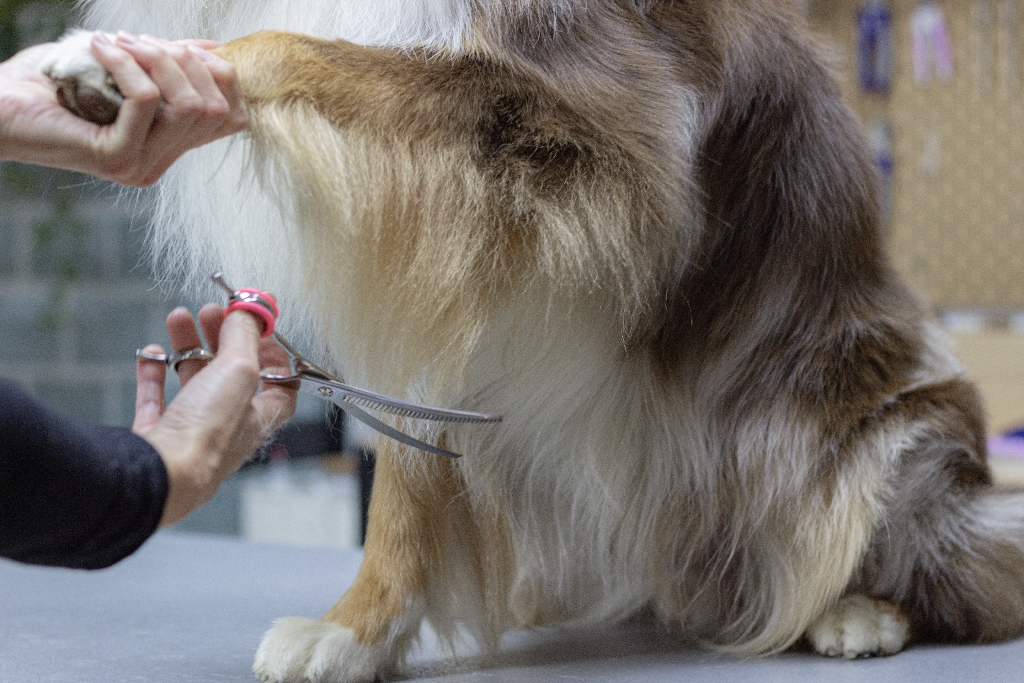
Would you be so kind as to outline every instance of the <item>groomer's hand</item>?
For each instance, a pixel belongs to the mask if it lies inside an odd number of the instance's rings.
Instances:
[[[237,75],[229,63],[205,50],[218,46],[214,41],[189,40],[172,43],[155,38],[119,33],[113,41],[107,34],[96,32],[90,46],[95,57],[112,74],[125,99],[115,123],[101,127],[76,116],[59,104],[53,84],[38,69],[53,43],[30,47],[0,65],[0,159],[44,165],[84,172],[130,186],[150,186],[182,153],[218,138],[242,130],[247,124],[247,115]]]
[[[137,401],[133,431],[144,438],[158,451],[166,466],[170,484],[161,526],[175,523],[212,498],[217,488],[280,426],[294,413],[296,390],[276,384],[265,384],[260,391],[259,371],[264,368],[287,372],[287,356],[282,348],[270,339],[260,340],[260,325],[251,314],[238,310],[225,318],[222,307],[210,303],[199,312],[200,325],[217,358],[205,365],[199,361],[183,361],[178,368],[183,388],[169,405],[164,406],[164,389],[167,367],[162,363],[139,359],[137,366]],[[167,317],[167,326],[174,350],[180,351],[202,346],[195,323],[186,308],[177,308]],[[164,353],[158,345],[150,345],[144,350],[154,353]]]

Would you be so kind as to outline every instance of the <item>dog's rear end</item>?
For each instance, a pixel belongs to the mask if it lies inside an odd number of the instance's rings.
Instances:
[[[402,48],[365,47],[284,33],[258,33],[221,48],[239,71],[251,108],[251,163],[288,218],[275,227],[216,225],[189,240],[202,252],[232,266],[236,282],[267,273],[285,301],[311,300],[311,326],[352,378],[384,392],[505,413],[502,426],[417,433],[468,455],[450,463],[385,443],[378,463],[365,560],[354,585],[322,621],[283,619],[267,634],[255,667],[264,680],[369,680],[400,660],[425,616],[444,634],[462,625],[488,643],[514,625],[607,623],[647,609],[712,646],[745,653],[778,652],[807,633],[819,652],[853,656],[896,652],[913,635],[967,641],[1013,637],[1024,625],[1024,499],[992,492],[979,402],[939,331],[884,257],[872,164],[860,133],[809,39],[786,9],[752,1],[605,2],[474,7],[461,14],[458,40]],[[196,201],[181,170],[166,205]]]

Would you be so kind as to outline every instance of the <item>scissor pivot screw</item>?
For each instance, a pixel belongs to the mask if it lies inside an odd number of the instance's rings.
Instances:
[[[319,387],[317,390],[318,394],[323,397],[329,397],[333,396],[333,390],[328,387]]]

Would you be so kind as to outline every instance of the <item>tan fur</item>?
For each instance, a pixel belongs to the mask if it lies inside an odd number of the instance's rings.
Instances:
[[[934,321],[896,274],[883,251],[874,167],[859,127],[842,101],[814,41],[786,4],[746,0],[623,0],[438,3],[396,0],[422,12],[366,46],[286,32],[257,32],[219,49],[237,67],[252,113],[245,149],[203,150],[164,186],[158,244],[194,244],[174,257],[203,271],[206,257],[228,262],[233,282],[258,275],[325,345],[324,361],[379,392],[504,414],[501,426],[432,427],[406,421],[401,428],[466,455],[453,463],[384,442],[378,465],[364,564],[353,586],[322,621],[281,620],[260,645],[254,670],[267,681],[368,681],[399,663],[424,618],[449,639],[464,631],[492,646],[513,626],[609,624],[647,613],[712,647],[744,654],[777,653],[807,633],[818,651],[850,657],[893,653],[912,634],[965,641],[1013,637],[1024,631],[1024,504],[992,494],[979,401]],[[224,200],[215,189],[244,207],[276,205],[281,216],[215,220]],[[192,178],[224,153],[229,178]],[[376,9],[353,1],[336,15],[362,8],[365,32]],[[185,221],[196,194],[218,198]],[[242,150],[259,184],[257,193],[242,169]],[[203,12],[234,11],[230,2]]]
[[[452,500],[452,472],[446,462],[439,462],[439,469],[446,470],[428,478],[421,472],[407,473],[387,447],[378,456],[370,524],[367,530],[367,552],[355,584],[324,618],[354,629],[359,643],[374,642],[384,639],[389,621],[403,613],[410,602],[426,592],[429,574],[443,564],[445,535],[444,509]]]

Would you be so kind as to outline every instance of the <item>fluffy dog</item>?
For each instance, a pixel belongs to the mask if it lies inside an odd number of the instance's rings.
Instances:
[[[638,613],[650,614],[713,648],[745,654],[777,653],[806,634],[819,653],[850,656],[896,653],[911,637],[983,642],[1017,636],[1024,625],[1024,501],[992,491],[979,400],[934,322],[894,271],[882,248],[875,173],[862,135],[806,30],[785,4],[754,0],[223,0],[90,0],[88,19],[95,27],[228,40],[262,29],[219,50],[239,71],[252,116],[247,136],[193,152],[173,169],[160,189],[154,240],[165,265],[202,276],[221,265],[233,280],[274,290],[298,327],[323,343],[326,362],[368,388],[417,400],[505,414],[500,426],[403,427],[466,456],[456,462],[381,442],[364,561],[354,584],[321,620],[282,619],[267,633],[254,668],[265,681],[368,681],[400,662],[425,618],[443,635],[462,628],[491,645],[509,627],[610,624]]]

